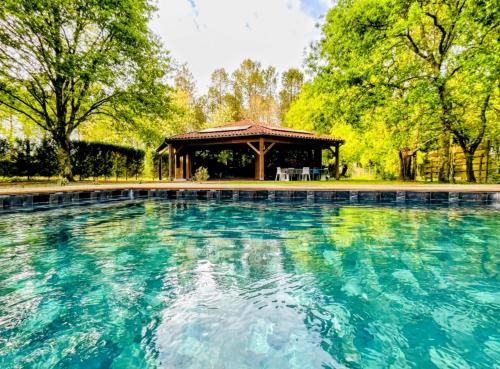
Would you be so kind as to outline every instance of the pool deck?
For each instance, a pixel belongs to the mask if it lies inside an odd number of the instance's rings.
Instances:
[[[257,182],[254,184],[222,183],[214,181],[212,182],[199,183],[185,182],[161,182],[137,183],[95,184],[73,184],[65,186],[51,185],[30,185],[23,187],[18,185],[0,187],[0,195],[15,195],[66,192],[125,190],[129,189],[140,190],[225,190],[254,191],[258,190],[293,191],[349,191],[406,192],[450,192],[473,193],[496,193],[500,192],[500,184],[354,184],[332,183],[317,183],[309,185],[301,183],[297,184],[290,183],[284,184],[280,184],[276,182]]]

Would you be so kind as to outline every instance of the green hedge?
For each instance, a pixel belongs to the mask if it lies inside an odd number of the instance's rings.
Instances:
[[[72,141],[71,160],[73,168],[73,175],[78,176],[82,179],[103,177],[107,178],[114,177],[136,178],[143,173],[145,153],[141,150],[113,145],[80,141]],[[19,139],[13,142],[0,138],[0,176],[11,177],[27,177],[42,176],[50,178],[58,175],[59,169],[56,144],[48,139],[44,139],[40,142]]]

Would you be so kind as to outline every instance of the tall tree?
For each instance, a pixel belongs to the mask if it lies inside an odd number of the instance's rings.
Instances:
[[[264,68],[261,63],[250,59],[245,59],[233,74],[233,96],[241,101],[242,112],[245,117],[257,121],[264,121],[277,123],[279,119],[278,114],[277,92],[278,82],[278,74],[275,68],[270,66]]]
[[[189,69],[188,65],[185,62],[176,68],[176,72],[174,78],[174,84],[176,89],[179,89],[184,91],[188,94],[194,99],[196,95],[196,83],[193,75]]]
[[[278,124],[280,120],[279,117],[279,106],[277,92],[279,75],[277,72],[275,67],[269,66],[263,71],[264,86],[262,100],[262,116],[261,120]]]
[[[309,61],[313,71],[317,74],[312,84],[316,96],[322,96],[331,103],[317,118],[316,124],[322,128],[331,127],[337,119],[356,126],[375,110],[388,114],[385,120],[389,128],[405,126],[393,119],[396,115],[409,124],[409,128],[418,127],[421,133],[431,132],[440,139],[443,156],[440,180],[447,181],[450,173],[449,152],[452,137],[461,145],[468,158],[467,165],[468,181],[474,181],[471,158],[483,138],[488,124],[499,124],[493,120],[491,97],[498,93],[499,66],[498,19],[498,8],[493,1],[441,0],[410,1],[396,0],[343,0],[330,10],[323,28],[323,37],[314,49]],[[407,144],[416,148],[429,141],[421,134],[419,143]],[[400,158],[405,152],[411,153],[415,148],[399,146]],[[474,103],[467,103],[468,97],[475,96]],[[419,117],[418,126],[413,118]],[[485,109],[474,109],[474,105]]]
[[[236,121],[242,119],[242,100],[241,95],[234,92],[233,87],[233,82],[225,69],[221,68],[215,70],[211,75],[210,87],[209,87],[207,95],[208,123],[210,125],[216,125],[232,121]]]
[[[494,87],[498,85],[500,66],[498,39],[500,26],[498,4],[494,1],[469,1],[465,0],[445,1],[432,1],[428,0],[397,4],[395,10],[391,11],[389,38],[401,41],[401,46],[394,46],[392,49],[403,48],[412,54],[420,65],[423,72],[418,77],[419,81],[425,80],[434,96],[437,108],[435,112],[439,117],[445,132],[444,152],[445,156],[439,180],[447,181],[450,174],[448,155],[449,140],[446,133],[451,132],[459,142],[467,159],[466,164],[467,181],[475,182],[472,159],[476,150],[483,138],[486,120],[480,125],[484,127],[477,134],[474,129],[465,129],[462,123],[457,123],[457,110],[462,105],[463,97],[456,96],[457,89],[474,87],[470,76],[474,76],[487,86],[479,105],[483,107],[480,115],[485,116],[489,106],[490,97]],[[468,122],[475,126],[477,122]]]
[[[231,82],[230,78],[228,74],[224,68],[220,68],[213,71],[211,75],[211,82],[210,86],[208,90],[208,94],[209,104],[215,106],[224,104],[226,96],[231,93]]]
[[[168,60],[161,50],[158,42],[148,29],[148,20],[154,9],[148,0],[126,0],[117,2],[113,0],[90,1],[86,0],[4,0],[0,12],[0,104],[32,121],[50,134],[57,144],[61,175],[69,179],[73,178],[70,158],[71,136],[76,128],[98,115],[131,120],[135,117],[145,115],[149,118],[168,112],[168,90],[162,79],[168,68]]]
[[[282,74],[281,85],[281,90],[279,94],[280,104],[280,116],[282,120],[284,116],[289,109],[291,105],[297,98],[302,86],[304,82],[304,75],[299,69],[295,68],[291,68]]]
[[[235,96],[241,96],[245,117],[254,120],[260,120],[262,93],[265,87],[265,83],[262,71],[262,66],[260,62],[257,62],[250,59],[246,59],[241,64],[238,69],[233,72],[233,87]]]

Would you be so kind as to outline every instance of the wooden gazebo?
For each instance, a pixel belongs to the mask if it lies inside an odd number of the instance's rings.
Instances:
[[[199,131],[171,136],[166,138],[164,142],[157,150],[160,155],[168,150],[169,160],[169,179],[191,179],[193,175],[193,160],[197,151],[208,150],[219,147],[230,148],[236,145],[248,146],[255,157],[255,180],[264,180],[266,176],[265,169],[266,156],[273,148],[280,147],[285,149],[290,148],[297,150],[304,150],[310,153],[310,160],[303,166],[321,166],[321,150],[326,149],[331,151],[335,158],[335,178],[339,178],[339,148],[344,141],[336,137],[291,129],[266,123],[256,122],[249,119],[212,128],[204,129]],[[161,161],[160,159],[159,175],[161,180]]]

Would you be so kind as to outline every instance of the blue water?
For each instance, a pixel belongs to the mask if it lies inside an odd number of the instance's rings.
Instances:
[[[0,216],[0,368],[83,368],[268,369],[347,368],[500,368],[500,298],[499,277],[500,213],[493,209],[466,208],[438,209],[256,203],[159,202],[141,201],[83,208],[79,207]]]

